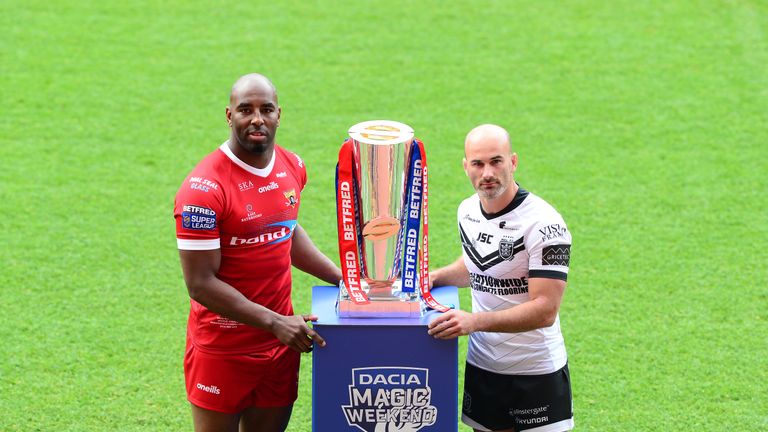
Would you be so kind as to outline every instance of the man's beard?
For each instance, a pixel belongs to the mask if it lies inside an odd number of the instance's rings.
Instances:
[[[509,187],[509,183],[505,183],[502,179],[494,178],[491,180],[497,182],[497,186],[493,190],[483,189],[479,184],[475,189],[477,193],[481,198],[486,199],[493,199],[497,198],[503,194]],[[481,183],[483,182],[481,179]]]
[[[507,190],[508,186],[503,185],[499,185],[498,187],[492,190],[488,190],[478,189],[476,190],[479,196],[484,199],[493,199],[497,198],[503,194]]]
[[[244,136],[239,136],[237,137],[239,145],[250,153],[255,154],[264,154],[268,150],[270,146],[270,142],[265,141],[256,143],[249,140],[247,134]]]

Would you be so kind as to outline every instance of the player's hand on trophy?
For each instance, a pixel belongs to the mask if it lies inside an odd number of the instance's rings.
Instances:
[[[292,316],[279,316],[273,325],[272,330],[273,334],[283,343],[293,350],[300,352],[311,352],[314,342],[323,348],[326,344],[325,340],[313,329],[305,323],[318,320],[317,316],[313,315],[294,315]]]
[[[452,309],[437,316],[428,326],[428,334],[438,339],[450,339],[471,334],[474,330],[475,316],[471,313],[456,309]]]
[[[431,290],[435,285],[435,281],[440,279],[439,269],[434,271],[430,271],[429,274],[429,289]],[[441,286],[446,285],[443,283],[441,283],[436,286]]]

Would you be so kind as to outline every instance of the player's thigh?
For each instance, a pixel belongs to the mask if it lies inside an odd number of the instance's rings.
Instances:
[[[205,409],[191,404],[195,432],[237,432],[240,418],[240,414],[229,414]]]
[[[253,380],[258,383],[252,394],[252,399],[249,406],[257,408],[278,408],[291,406],[298,397],[298,387],[300,360],[300,354],[284,345],[280,345],[269,352],[270,362],[259,368],[252,368]]]
[[[487,371],[467,363],[465,369],[465,374],[462,407],[462,422],[476,430],[484,432],[491,431],[505,431],[514,430],[515,423],[510,414],[510,410],[516,403],[516,394],[512,389],[511,377]]]
[[[263,408],[251,407],[243,411],[240,422],[240,432],[282,432],[286,430],[290,419],[293,405],[282,407],[271,407]]]
[[[514,427],[519,431],[533,430],[562,431],[572,430],[574,426],[572,404],[572,397],[568,364],[556,372],[542,375],[515,376],[514,381],[513,391],[520,396],[519,401],[511,410],[515,420]]]
[[[268,355],[224,355],[208,353],[194,348],[189,349],[184,364],[187,393],[188,400],[197,407],[207,410],[230,414],[240,413],[245,408],[253,405],[253,392],[258,386],[261,375],[252,374],[252,370],[266,370],[272,362]]]

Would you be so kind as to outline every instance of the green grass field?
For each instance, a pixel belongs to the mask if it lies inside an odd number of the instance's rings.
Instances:
[[[414,1],[166,2],[6,1],[0,3],[0,312],[0,431],[191,431],[181,365],[188,301],[179,266],[172,215],[173,196],[188,170],[229,136],[223,112],[232,81],[253,70],[270,76],[279,89],[283,115],[278,141],[307,160],[310,180],[303,198],[302,223],[321,249],[336,256],[332,182],[337,150],[350,124],[381,117],[409,123],[426,143],[430,162],[432,264],[445,265],[461,253],[455,229],[455,208],[472,190],[461,169],[463,135],[477,124],[491,122],[508,127],[521,160],[517,178],[523,186],[550,201],[564,216],[574,236],[571,276],[560,314],[571,364],[577,431],[768,431],[768,84],[768,3],[762,0],[660,1]],[[300,394],[289,431],[311,431],[311,356],[303,356]],[[309,311],[312,277],[295,273],[294,302],[298,311]],[[462,293],[462,308],[469,308],[468,292]]]

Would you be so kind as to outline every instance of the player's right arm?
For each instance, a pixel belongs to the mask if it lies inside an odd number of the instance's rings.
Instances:
[[[191,298],[213,312],[230,319],[271,332],[283,343],[295,350],[301,352],[310,352],[313,340],[323,347],[326,343],[316,332],[306,325],[306,321],[313,321],[317,319],[314,315],[304,315],[284,316],[249,300],[239,291],[216,276],[221,260],[220,249],[202,250],[179,250],[184,277],[189,294]]]
[[[459,287],[468,287],[470,283],[469,273],[465,263],[463,257],[459,257],[456,261],[449,265],[430,272],[430,281],[433,286],[444,286],[451,285]]]

